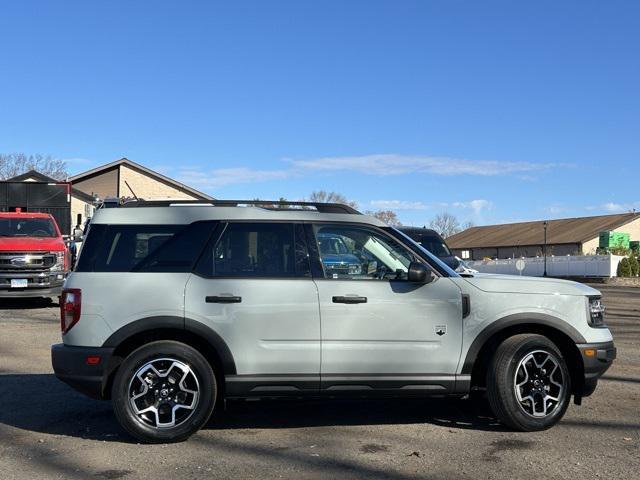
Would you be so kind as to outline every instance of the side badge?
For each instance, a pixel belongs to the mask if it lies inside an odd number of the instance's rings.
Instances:
[[[445,333],[446,335],[446,325],[436,325],[434,328],[435,332],[438,336],[443,336]]]

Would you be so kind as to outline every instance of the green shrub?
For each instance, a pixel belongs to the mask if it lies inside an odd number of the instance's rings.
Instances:
[[[624,257],[619,263],[617,269],[617,276],[620,277],[630,277],[631,275],[631,269],[630,262],[628,257]]]
[[[631,253],[630,249],[626,248],[622,246],[613,246],[608,248],[609,253],[614,255],[629,256]]]
[[[631,276],[634,277],[638,276],[640,268],[640,264],[636,258],[635,256],[631,255],[629,258],[630,269],[631,271]]]

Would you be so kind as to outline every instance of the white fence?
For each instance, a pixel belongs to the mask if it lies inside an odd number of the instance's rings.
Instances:
[[[584,256],[547,256],[547,275],[555,277],[616,277],[618,263],[624,256],[608,255],[588,255]],[[508,259],[473,261],[464,261],[468,266],[483,273],[490,273],[533,276],[543,276],[544,270],[544,257],[533,257],[524,259],[525,267],[523,271],[519,272],[516,267],[516,262],[520,259]]]

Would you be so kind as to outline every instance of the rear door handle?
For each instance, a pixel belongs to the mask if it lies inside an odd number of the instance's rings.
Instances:
[[[205,298],[205,302],[208,303],[241,303],[242,299],[242,297],[238,296],[231,296],[228,295],[224,296],[206,296]]]
[[[367,297],[357,296],[333,296],[332,299],[333,303],[355,304],[362,303],[367,303]]]

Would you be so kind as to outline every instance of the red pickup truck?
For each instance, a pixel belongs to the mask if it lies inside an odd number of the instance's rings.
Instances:
[[[45,297],[58,298],[62,285],[70,267],[70,253],[56,222],[52,215],[44,213],[31,213],[21,212],[19,208],[16,212],[0,212],[0,297]]]

